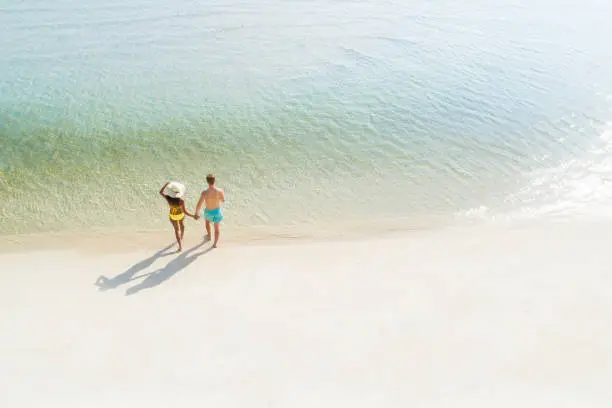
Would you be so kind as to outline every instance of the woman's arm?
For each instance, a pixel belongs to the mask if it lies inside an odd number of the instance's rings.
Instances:
[[[185,201],[183,200],[181,200],[181,207],[184,213],[189,216],[193,218],[195,218],[193,214],[189,213],[187,209],[186,208]]]
[[[165,195],[163,193],[165,189],[168,185],[169,183],[170,185],[170,181],[167,182],[167,183],[163,185],[163,186],[159,192],[160,195],[165,197]]]

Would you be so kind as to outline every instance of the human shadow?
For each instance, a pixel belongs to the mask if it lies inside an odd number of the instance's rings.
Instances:
[[[200,252],[195,252],[204,245],[206,241],[204,241],[194,247],[182,253],[176,258],[172,260],[164,267],[152,272],[135,277],[134,279],[145,277],[143,281],[138,284],[127,289],[125,295],[127,296],[135,294],[145,289],[152,288],[161,284],[192,263],[199,257],[211,251],[214,247],[210,247]]]
[[[94,284],[97,286],[100,291],[104,291],[114,289],[123,284],[125,284],[134,279],[134,276],[138,273],[144,270],[150,266],[158,259],[172,254],[174,252],[168,252],[175,244],[173,243],[161,249],[148,258],[141,261],[135,264],[125,271],[118,275],[112,278],[108,278],[102,275],[98,278]]]

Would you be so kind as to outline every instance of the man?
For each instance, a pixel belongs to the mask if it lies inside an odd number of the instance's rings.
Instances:
[[[217,248],[220,235],[220,223],[223,219],[221,204],[225,202],[224,191],[216,187],[215,184],[216,178],[214,174],[209,174],[206,178],[208,188],[201,192],[201,196],[197,205],[195,214],[198,220],[203,203],[205,203],[204,218],[205,216],[205,226],[207,234],[207,240],[211,240],[211,229],[210,222],[214,223],[214,228],[215,234],[213,247]]]

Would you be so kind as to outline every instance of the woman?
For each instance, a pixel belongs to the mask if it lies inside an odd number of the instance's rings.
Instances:
[[[188,212],[185,205],[185,202],[182,198],[184,194],[184,188],[177,183],[167,182],[161,189],[159,193],[165,198],[169,205],[170,209],[169,214],[169,218],[175,232],[175,236],[178,244],[178,251],[182,252],[182,240],[184,236],[185,229],[183,220],[186,214],[194,219],[194,215]]]

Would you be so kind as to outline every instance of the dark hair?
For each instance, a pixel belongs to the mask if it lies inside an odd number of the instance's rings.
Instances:
[[[213,185],[215,182],[216,177],[215,176],[214,174],[209,174],[206,176],[206,180],[209,185]]]
[[[167,195],[163,196],[165,197],[169,204],[177,205],[181,205],[180,204],[182,200],[181,198],[171,197]]]

